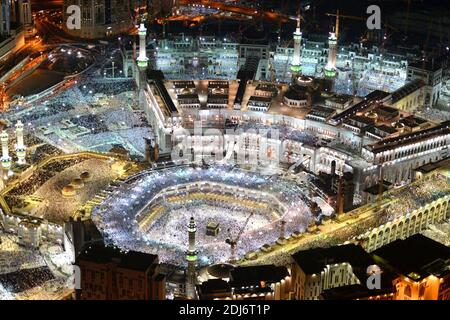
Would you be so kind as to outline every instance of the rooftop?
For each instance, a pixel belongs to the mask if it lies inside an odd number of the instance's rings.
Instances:
[[[398,101],[412,93],[421,88],[425,85],[423,81],[418,79],[410,82],[401,87],[395,91],[391,94],[392,99],[392,103],[394,103]]]
[[[325,99],[336,103],[342,103],[340,104],[346,103],[352,100],[353,100],[353,96],[345,94],[335,94]]]
[[[431,163],[426,164],[415,169],[413,170],[421,172],[425,174],[433,171],[438,169],[445,168],[450,168],[450,156],[439,161]]]
[[[275,283],[282,280],[287,276],[289,276],[288,270],[284,266],[266,265],[258,265],[260,266],[237,267],[230,271],[230,281],[229,283],[231,287],[255,286],[259,286],[261,282],[270,283]]]
[[[436,126],[416,132],[409,133],[398,136],[385,139],[369,146],[370,149],[374,152],[382,152],[391,148],[414,143],[427,139],[429,139],[435,136],[440,136],[444,134],[449,134],[450,130],[449,125],[450,125],[450,121],[446,121]]]
[[[385,116],[395,116],[399,114],[399,110],[398,109],[383,105],[382,105],[375,109],[377,114],[387,117]]]
[[[231,289],[228,283],[228,282],[225,281],[221,279],[212,279],[203,282],[199,285],[197,285],[197,290],[201,299],[205,299],[205,296],[209,296],[217,294],[221,295],[222,294],[231,294]]]
[[[293,100],[303,100],[307,99],[308,96],[307,92],[304,88],[297,86],[291,86],[286,92],[284,96],[288,99]]]
[[[322,106],[314,106],[307,115],[311,115],[326,118],[330,117],[336,113],[336,109],[335,111],[334,109]]]
[[[98,243],[88,247],[80,253],[80,254],[77,258],[77,264],[81,261],[85,261],[99,264],[114,263],[121,268],[134,270],[144,272],[151,268],[154,264],[158,263],[158,256],[134,251],[122,251],[113,247]]]
[[[383,184],[381,185],[378,183],[369,187],[365,189],[364,188],[364,192],[369,193],[373,195],[376,195],[381,194],[388,190],[391,186],[391,183],[387,181],[383,181]]]
[[[341,122],[347,118],[357,113],[357,112],[361,112],[368,108],[373,102],[379,101],[389,95],[388,93],[379,90],[375,90],[364,97],[364,100],[363,100],[340,113],[334,116],[333,116],[332,120],[335,122]]]
[[[373,252],[375,259],[379,258],[385,264],[394,271],[410,278],[415,281],[422,279],[431,275],[440,276],[450,271],[450,248],[440,243],[430,239],[421,234],[416,234],[406,239],[398,239],[378,249]]]
[[[339,263],[349,263],[354,269],[361,266],[364,270],[373,263],[373,261],[369,254],[359,245],[351,244],[346,245],[337,246],[326,248],[316,248],[297,252],[292,256],[295,261],[306,274],[313,274],[320,273],[324,268],[327,265]]]
[[[428,59],[430,60],[422,61],[422,60],[409,63],[409,67],[410,67],[423,70],[435,72],[441,69],[442,67],[442,65],[438,59]]]

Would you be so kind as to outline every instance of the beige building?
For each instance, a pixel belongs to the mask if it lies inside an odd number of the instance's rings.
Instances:
[[[397,240],[373,252],[374,257],[376,261],[383,265],[385,269],[395,273],[398,275],[393,281],[394,291],[394,300],[450,300],[450,248],[444,245],[434,241],[420,234],[418,234],[403,240]]]
[[[386,102],[390,106],[403,111],[409,112],[413,112],[417,109],[423,107],[424,103],[425,95],[425,84],[421,79],[416,79],[406,84],[389,95]]]
[[[366,272],[367,268],[375,263],[370,256],[361,246],[352,244],[326,248],[317,248],[298,252],[293,255],[294,262],[291,273],[292,283],[293,299],[298,300],[318,300],[323,292],[329,289],[351,285],[365,283],[367,277]]]
[[[210,279],[196,286],[197,294],[200,300],[288,300],[292,297],[291,288],[291,277],[288,269],[284,266],[266,265],[259,265],[255,266],[237,267],[232,269],[227,273],[226,278],[220,279]]]

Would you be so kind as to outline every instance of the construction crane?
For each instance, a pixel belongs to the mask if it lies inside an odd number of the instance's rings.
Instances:
[[[336,14],[332,13],[326,13],[327,16],[331,16],[336,17],[337,21],[337,28],[339,27],[339,23],[338,20],[341,19],[349,19],[353,20],[366,21],[367,18],[366,17],[347,15],[343,15],[339,13],[339,10]],[[394,32],[399,32],[399,29],[398,29],[387,23],[382,21],[383,26],[390,29],[396,31]],[[336,37],[339,31],[339,29],[336,33]]]
[[[282,13],[287,14],[288,10],[288,8],[289,2],[286,0],[282,0],[282,3],[280,7],[281,8],[280,11]],[[278,39],[282,38],[281,37],[282,25],[283,24],[281,19],[280,18],[278,26],[279,30],[278,35]]]
[[[406,18],[405,29],[404,33],[405,31],[405,35],[407,38],[409,23],[410,10],[411,0],[406,0],[407,2],[407,7]]]
[[[339,34],[339,25],[340,19],[339,21],[340,15],[339,10],[337,10],[336,15],[335,31],[335,35],[338,40]]]
[[[338,36],[339,28],[339,19],[350,19],[362,21],[366,21],[366,17],[346,15],[341,15],[338,10],[336,14],[330,13],[326,13],[327,16],[331,16],[336,17],[336,37]],[[389,39],[385,32],[382,38],[380,50],[381,56],[380,64],[381,70],[381,75],[383,71],[384,48],[386,40]],[[352,60],[352,79],[353,95],[356,96],[356,89],[355,82],[356,78],[354,74],[354,60]],[[388,28],[396,32],[400,32],[398,29],[385,22],[381,22],[386,29]],[[365,41],[368,38],[365,36],[361,38],[361,43]],[[383,89],[385,86],[385,80],[383,80]],[[390,37],[392,35],[392,34],[388,36]]]
[[[230,262],[236,261],[236,250],[237,244],[245,229],[251,217],[253,216],[254,212],[252,212],[247,218],[243,225],[236,236],[237,237],[233,237],[231,233],[231,229],[229,228],[227,229],[228,237],[225,242],[230,245]]]

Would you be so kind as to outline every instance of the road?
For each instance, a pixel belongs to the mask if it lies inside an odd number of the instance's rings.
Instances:
[[[26,45],[20,52],[20,55],[15,54],[11,59],[15,64],[10,65],[15,65],[29,55],[36,55],[41,54],[28,62],[24,67],[12,74],[9,81],[0,88],[0,104],[7,105],[7,102],[12,100],[5,93],[9,84],[25,72],[44,60],[48,56],[42,52],[59,45],[94,44],[98,45],[98,40],[89,40],[77,38],[66,33],[56,25],[56,21],[60,20],[60,16],[56,15],[53,13],[46,12],[35,17],[35,24],[40,36]],[[38,103],[48,99],[71,87],[81,80],[81,74],[66,80],[61,86],[41,97],[37,101],[33,101],[33,103]],[[98,60],[90,67],[99,65]],[[24,51],[27,55],[23,56]],[[105,60],[104,64],[109,60]],[[89,68],[84,71],[87,71],[91,68]]]
[[[37,29],[39,33],[43,37],[43,41],[48,44],[52,43],[53,44],[67,43],[80,42],[78,38],[69,35],[65,33],[60,29],[56,27],[45,17],[44,18],[36,19],[35,23]]]
[[[247,7],[235,6],[218,2],[206,0],[181,0],[178,2],[182,5],[189,5],[198,4],[203,5],[207,7],[218,9],[224,11],[250,16],[256,18],[260,18],[271,21],[275,22],[279,22],[286,23],[292,21],[292,17],[278,13],[272,12],[268,12],[262,11]]]

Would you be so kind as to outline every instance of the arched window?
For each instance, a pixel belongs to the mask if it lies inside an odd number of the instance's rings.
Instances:
[[[419,299],[423,297],[425,293],[425,284],[422,284],[419,289]]]
[[[390,240],[391,242],[395,240],[397,237],[396,232],[397,234],[397,226],[395,223],[391,229],[390,234]]]
[[[405,288],[404,293],[406,296],[411,297],[411,289],[410,285],[407,285]]]

